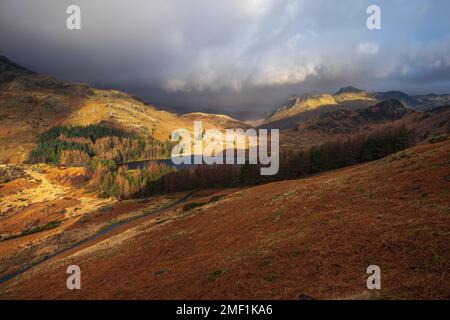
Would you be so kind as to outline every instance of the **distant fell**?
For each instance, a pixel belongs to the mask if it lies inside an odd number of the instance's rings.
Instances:
[[[334,94],[337,95],[348,93],[361,93],[366,92],[363,90],[352,86],[348,86],[340,89]]]

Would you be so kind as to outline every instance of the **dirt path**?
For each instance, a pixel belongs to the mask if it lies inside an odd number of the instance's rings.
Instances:
[[[32,202],[40,202],[52,200],[56,199],[66,194],[68,190],[68,188],[63,187],[59,185],[55,184],[46,178],[45,174],[33,168],[24,170],[26,173],[34,179],[40,181],[40,185],[35,189],[27,190],[33,193]]]
[[[135,226],[132,223],[139,219],[147,217],[151,215],[155,215],[160,214],[187,201],[191,198],[193,193],[191,192],[180,199],[168,205],[163,208],[149,211],[139,215],[123,220],[112,225],[91,236],[80,241],[66,248],[60,250],[48,256],[46,256],[40,260],[25,267],[17,271],[7,275],[0,278],[0,285],[28,271],[33,268],[38,266],[47,261],[53,258],[61,255],[69,251],[79,249],[80,247],[85,248],[96,243],[101,240],[105,239],[115,231],[120,228],[121,230],[126,229],[127,226]]]
[[[72,198],[73,196],[74,188],[59,185],[53,182],[45,176],[47,174],[36,167],[25,168],[24,171],[30,178],[29,180],[39,183],[36,187],[25,189],[13,194],[4,196],[0,204],[0,212],[6,212],[6,216],[2,217],[0,220],[2,222],[9,219],[22,210],[34,204],[47,202],[67,197]],[[112,202],[114,202],[110,199],[102,199],[90,196],[81,196],[76,198],[82,203],[77,207],[77,211],[68,210],[66,217],[72,218],[77,217],[97,209],[102,206]]]
[[[55,200],[67,194],[69,189],[53,183],[46,178],[44,173],[41,172],[36,168],[31,167],[24,170],[27,175],[31,177],[30,181],[34,181],[40,184],[33,188],[27,188],[11,195],[4,196],[0,204],[0,212],[6,212],[11,213],[0,220],[1,222],[9,218],[21,210],[35,203]]]

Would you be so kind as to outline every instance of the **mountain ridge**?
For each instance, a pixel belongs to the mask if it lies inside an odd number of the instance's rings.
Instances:
[[[0,55],[0,83],[3,82],[7,82],[11,81],[17,77],[23,75],[35,75],[36,73],[12,61],[4,55]]]
[[[161,110],[150,104],[146,104],[126,93],[120,91],[99,89],[87,84],[65,82],[51,76],[37,74],[13,62],[6,57],[2,57],[0,64],[0,98],[2,102],[0,106],[0,162],[23,163],[27,158],[29,153],[36,145],[37,140],[40,135],[51,127],[58,125],[66,126],[99,124],[105,126],[109,126],[135,133],[145,138],[153,138],[162,142],[166,141],[174,130],[180,128],[193,129],[193,121],[191,117],[185,117],[167,111]],[[202,121],[205,129],[214,128],[221,129],[249,126],[235,119],[211,115],[207,116],[196,117]]]
[[[347,93],[361,93],[365,92],[364,90],[351,86],[346,86],[348,87],[344,87],[338,90],[334,95],[337,95]]]
[[[339,133],[348,134],[358,132],[360,128],[372,124],[387,122],[392,122],[402,118],[413,111],[407,108],[398,100],[393,100],[384,101],[364,109],[350,110],[345,109],[337,110],[324,114],[313,120],[306,123],[305,128],[313,130],[319,130],[334,134]]]
[[[291,96],[288,101],[280,107],[269,113],[260,125],[262,127],[287,129],[295,127],[298,123],[309,120],[323,113],[326,113],[338,109],[345,109],[349,110],[365,108],[387,100],[397,100],[407,107],[414,110],[421,111],[432,109],[439,106],[450,104],[450,94],[434,94],[411,96],[401,91],[369,92],[352,86],[348,86],[340,89],[333,94],[322,93],[320,94],[304,94]]]

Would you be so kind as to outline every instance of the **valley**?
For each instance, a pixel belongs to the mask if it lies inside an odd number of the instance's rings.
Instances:
[[[199,194],[195,201],[206,203],[202,206],[186,211],[176,207],[156,217],[145,218],[135,225],[126,225],[106,238],[91,242],[48,260],[0,286],[0,298],[53,299],[105,299],[109,298],[144,299],[263,299],[269,297],[275,299],[303,299],[307,297],[318,299],[449,299],[447,281],[449,266],[448,242],[450,233],[449,206],[449,142],[442,142],[409,149],[377,161],[327,173],[306,179],[272,183],[260,186],[226,191],[220,199],[214,202],[208,200],[212,193]],[[384,289],[380,293],[365,290],[365,268],[374,262],[382,267]],[[83,290],[69,291],[65,286],[65,267],[71,264],[79,264],[83,271]]]
[[[2,56],[0,62],[0,299],[380,299],[449,299],[450,181],[450,95],[408,95],[399,91],[369,92],[353,87],[344,87],[335,93],[305,94],[291,97],[287,103],[253,125],[226,115],[197,112],[178,114],[162,110],[121,91],[99,89],[87,84],[69,83],[31,71]],[[168,163],[174,142],[169,140],[172,132],[180,127],[203,138],[207,129],[280,130],[280,152],[270,155],[280,157],[279,170],[275,176],[260,175],[261,166],[252,164],[177,166]],[[366,267],[379,264],[383,271],[383,291],[369,291],[366,287]],[[67,265],[80,265],[83,282],[81,290],[67,290]],[[193,127],[194,121],[201,121],[203,127],[197,133]]]

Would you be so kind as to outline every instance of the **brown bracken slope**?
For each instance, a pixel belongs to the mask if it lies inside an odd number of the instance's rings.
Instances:
[[[450,299],[450,140],[442,143],[421,145],[373,162],[327,173],[306,179],[273,183],[234,192],[217,201],[187,212],[177,209],[157,223],[144,223],[100,242],[62,257],[57,257],[0,286],[0,298],[75,299],[81,298],[174,299],[302,299],[306,298],[329,299]],[[74,263],[81,267],[82,289],[71,291],[66,288],[66,267]],[[382,290],[369,292],[366,287],[366,270],[369,265],[380,265]]]

